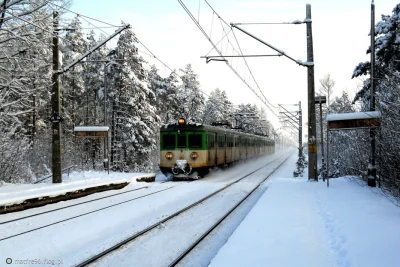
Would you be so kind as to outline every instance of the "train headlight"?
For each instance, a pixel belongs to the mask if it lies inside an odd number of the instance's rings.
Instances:
[[[169,152],[167,152],[165,156],[168,160],[171,160],[173,157],[173,153]]]
[[[193,160],[196,160],[198,157],[198,153],[196,152],[192,152],[190,156]]]
[[[180,125],[184,125],[185,123],[185,119],[184,118],[180,118],[178,121],[179,126]]]

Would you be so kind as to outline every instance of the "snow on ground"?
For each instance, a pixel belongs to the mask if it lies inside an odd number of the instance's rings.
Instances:
[[[3,223],[11,219],[15,219],[16,215],[24,216],[58,206],[73,203],[79,199],[62,202],[16,213],[5,214],[0,217],[3,221],[0,225],[0,239],[0,258],[22,259],[26,258],[30,259],[43,258],[61,260],[65,266],[74,266],[94,254],[104,250],[132,234],[141,230],[162,218],[169,215],[225,185],[227,181],[240,176],[275,159],[283,156],[288,151],[282,151],[277,153],[246,162],[224,170],[215,171],[205,179],[193,182],[139,183],[133,183],[127,187],[140,184],[148,188],[98,201],[88,203],[83,206],[78,206],[29,218],[17,222]],[[136,200],[60,223],[33,231],[39,227],[92,210],[99,207],[120,203],[135,196]],[[155,191],[169,188],[174,187],[156,194],[150,194]],[[25,231],[31,231],[22,235],[12,236]],[[84,201],[89,196],[78,200]],[[101,192],[99,197],[107,192]],[[120,191],[128,190],[124,188]]]
[[[64,175],[62,184],[51,184],[51,177],[45,183],[35,184],[9,184],[7,183],[0,187],[0,206],[7,205],[18,204],[23,202],[28,199],[35,198],[39,198],[47,196],[52,197],[65,194],[68,192],[72,192],[86,188],[111,184],[113,183],[136,182],[136,178],[154,176],[154,173],[113,173],[89,171],[87,172],[72,172],[69,177]]]
[[[306,177],[294,178],[292,174],[294,167],[285,164],[286,168],[277,171],[274,175],[268,189],[211,262],[209,266],[336,266],[400,266],[400,258],[397,253],[400,248],[400,210],[376,188],[363,187],[347,178],[331,179],[329,189],[324,182],[308,182]]]

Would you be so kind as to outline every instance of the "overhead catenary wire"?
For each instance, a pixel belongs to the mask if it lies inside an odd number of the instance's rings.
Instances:
[[[306,21],[302,21],[296,20],[298,21],[288,22],[269,22],[253,23],[235,23],[235,25],[266,25],[270,24],[274,25],[279,24],[277,25],[288,24],[294,24],[299,25],[297,24],[302,24],[306,23]]]
[[[180,75],[173,69],[165,63],[159,58],[142,42],[135,36],[136,40],[147,50],[149,54],[146,55],[150,55],[153,57],[163,65],[163,66],[171,71],[171,74],[174,73],[179,77],[182,79],[182,76]],[[223,103],[219,101],[213,100],[210,95],[209,95],[203,91],[204,90],[199,89],[200,92],[205,95],[209,98],[211,102],[218,103],[227,106],[235,106],[235,105],[228,103]]]
[[[111,24],[110,23],[99,20],[85,15],[72,11],[62,6],[58,5],[54,3],[49,2],[50,5],[53,5],[70,12],[74,14],[78,15],[82,17],[84,17],[91,20],[96,21],[100,23],[107,24],[105,25],[116,27],[121,27],[119,26],[118,26]]]
[[[244,56],[243,59],[244,61],[257,87],[264,98],[266,102],[268,102],[272,107],[277,108],[277,106],[272,105],[267,99],[263,93],[260,87],[255,79],[253,74],[249,66],[245,57]],[[236,41],[240,51],[241,55],[243,56],[243,53],[239,43],[235,34],[233,30],[233,35]]]
[[[278,116],[266,101],[261,98],[257,93],[239,74],[228,62],[221,52],[215,44],[207,34],[202,27],[193,16],[193,15],[183,2],[182,0],[178,0],[178,1],[182,7],[186,12],[199,29],[204,35],[208,41],[212,44],[214,48],[226,63],[237,76],[238,78],[242,80],[251,91],[260,99],[262,103],[264,103],[267,108],[277,117],[279,117]],[[229,24],[224,21],[218,14],[209,4],[206,0],[205,1],[210,7],[218,16],[221,20],[223,22],[230,27]]]
[[[232,28],[213,8],[206,0],[205,1],[207,4],[216,15],[217,13],[217,15],[220,20],[221,26],[224,32],[226,32],[224,27],[222,23],[222,22],[231,29],[228,33],[224,34],[226,35],[221,39],[221,41],[232,31],[240,52],[236,50],[234,46],[232,44],[233,52],[234,50],[237,54],[242,56],[244,60],[248,70],[250,73],[254,82],[258,88],[258,89],[264,98],[268,103],[270,105],[274,108],[276,109],[278,107],[274,106],[271,102],[269,102],[263,93],[256,80],[243,54],[238,41]],[[249,84],[248,85],[245,78],[244,80],[245,84],[255,93]],[[268,107],[275,116],[277,116],[277,115],[272,109]],[[228,36],[228,44],[230,43],[229,38]],[[211,49],[209,53],[207,55],[213,50],[215,49]],[[265,102],[264,105],[268,106]],[[217,46],[219,42],[215,45],[216,46]],[[237,70],[237,65],[236,67],[236,72]],[[238,65],[239,61],[237,61]],[[257,94],[256,95],[260,98]]]
[[[30,24],[30,25],[42,30],[43,31],[44,31],[53,35],[54,33],[53,31],[44,29],[44,28],[33,23],[21,18],[21,17],[16,16],[6,11],[5,12],[9,15],[10,15],[15,18],[18,19],[19,19],[25,22],[26,23]],[[75,43],[69,40],[59,36],[59,38],[74,45],[76,45]]]

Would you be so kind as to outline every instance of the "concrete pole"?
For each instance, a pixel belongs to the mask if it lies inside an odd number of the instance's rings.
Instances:
[[[52,85],[52,94],[51,98],[52,106],[52,183],[62,183],[61,152],[61,133],[60,110],[61,112],[60,103],[60,98],[59,75],[59,50],[58,27],[58,12],[54,10],[53,15],[53,26],[54,30],[53,35],[53,62]]]
[[[371,83],[370,94],[370,111],[375,111],[375,78],[374,80],[375,72],[375,8],[373,0],[372,0],[371,7],[371,62],[370,79]],[[370,162],[368,168],[368,186],[372,187],[376,187],[376,169],[375,164],[376,158],[375,160],[376,154],[376,131],[373,127],[370,130],[371,149]]]
[[[309,173],[309,180],[313,179],[318,182],[317,169],[317,157],[316,134],[316,127],[315,104],[314,69],[313,46],[311,20],[311,5],[307,3],[306,8],[306,13],[307,35],[307,62],[312,63],[307,66],[308,76],[308,123],[309,121],[308,130],[308,141]]]

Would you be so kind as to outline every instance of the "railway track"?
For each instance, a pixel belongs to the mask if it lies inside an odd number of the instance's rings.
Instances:
[[[122,195],[136,191],[144,189],[148,189],[151,187],[149,186],[145,186],[137,188],[136,188],[129,190],[112,194],[105,196],[85,201],[84,201],[70,205],[65,206],[58,208],[53,209],[46,211],[40,212],[33,214],[21,217],[17,217],[17,218],[4,221],[0,221],[0,225],[20,221],[29,218],[35,217],[41,215],[50,213],[70,208],[85,204],[86,204],[102,200],[113,197]],[[162,181],[158,183],[160,184],[167,183],[173,183],[170,181]],[[16,216],[16,213],[11,215]],[[174,186],[170,187],[173,188]]]
[[[272,172],[259,183],[237,203],[214,224],[189,246],[175,259],[170,264],[170,266],[174,266],[180,262],[184,258],[210,233],[220,224],[255,191],[271,175],[290,157],[285,155],[277,158],[260,167],[253,171],[246,174],[232,182],[229,183],[215,191],[209,194],[197,201],[156,222],[144,229],[134,234],[118,243],[78,264],[77,266],[85,266],[93,263],[95,264],[104,257],[117,251],[118,249],[127,245],[136,239],[150,233],[165,223],[174,219],[180,215],[201,204],[227,189],[240,182],[260,170],[280,159],[286,157]]]
[[[177,265],[197,247],[207,236],[223,222],[246,200],[274,173],[279,167],[285,163],[290,156],[289,156],[282,162],[266,177],[248,193],[236,204],[230,209],[216,222],[210,227],[197,239],[189,246],[172,262],[168,265],[168,266],[172,267]]]
[[[19,232],[19,233],[0,238],[0,242],[8,239],[22,235],[42,229],[62,223],[68,221],[97,212],[104,210],[123,204],[136,200],[168,190],[173,188],[176,186],[171,186],[166,188],[136,197],[100,208],[92,210],[88,212],[82,213],[78,215],[66,218],[67,219],[60,220],[47,224],[25,231]],[[84,204],[109,198],[136,191],[143,189],[150,188],[146,186],[119,193],[91,200],[78,203],[64,207],[34,214],[2,222],[0,224],[5,226],[8,224],[27,219],[41,215],[50,213],[69,208],[78,206]]]

